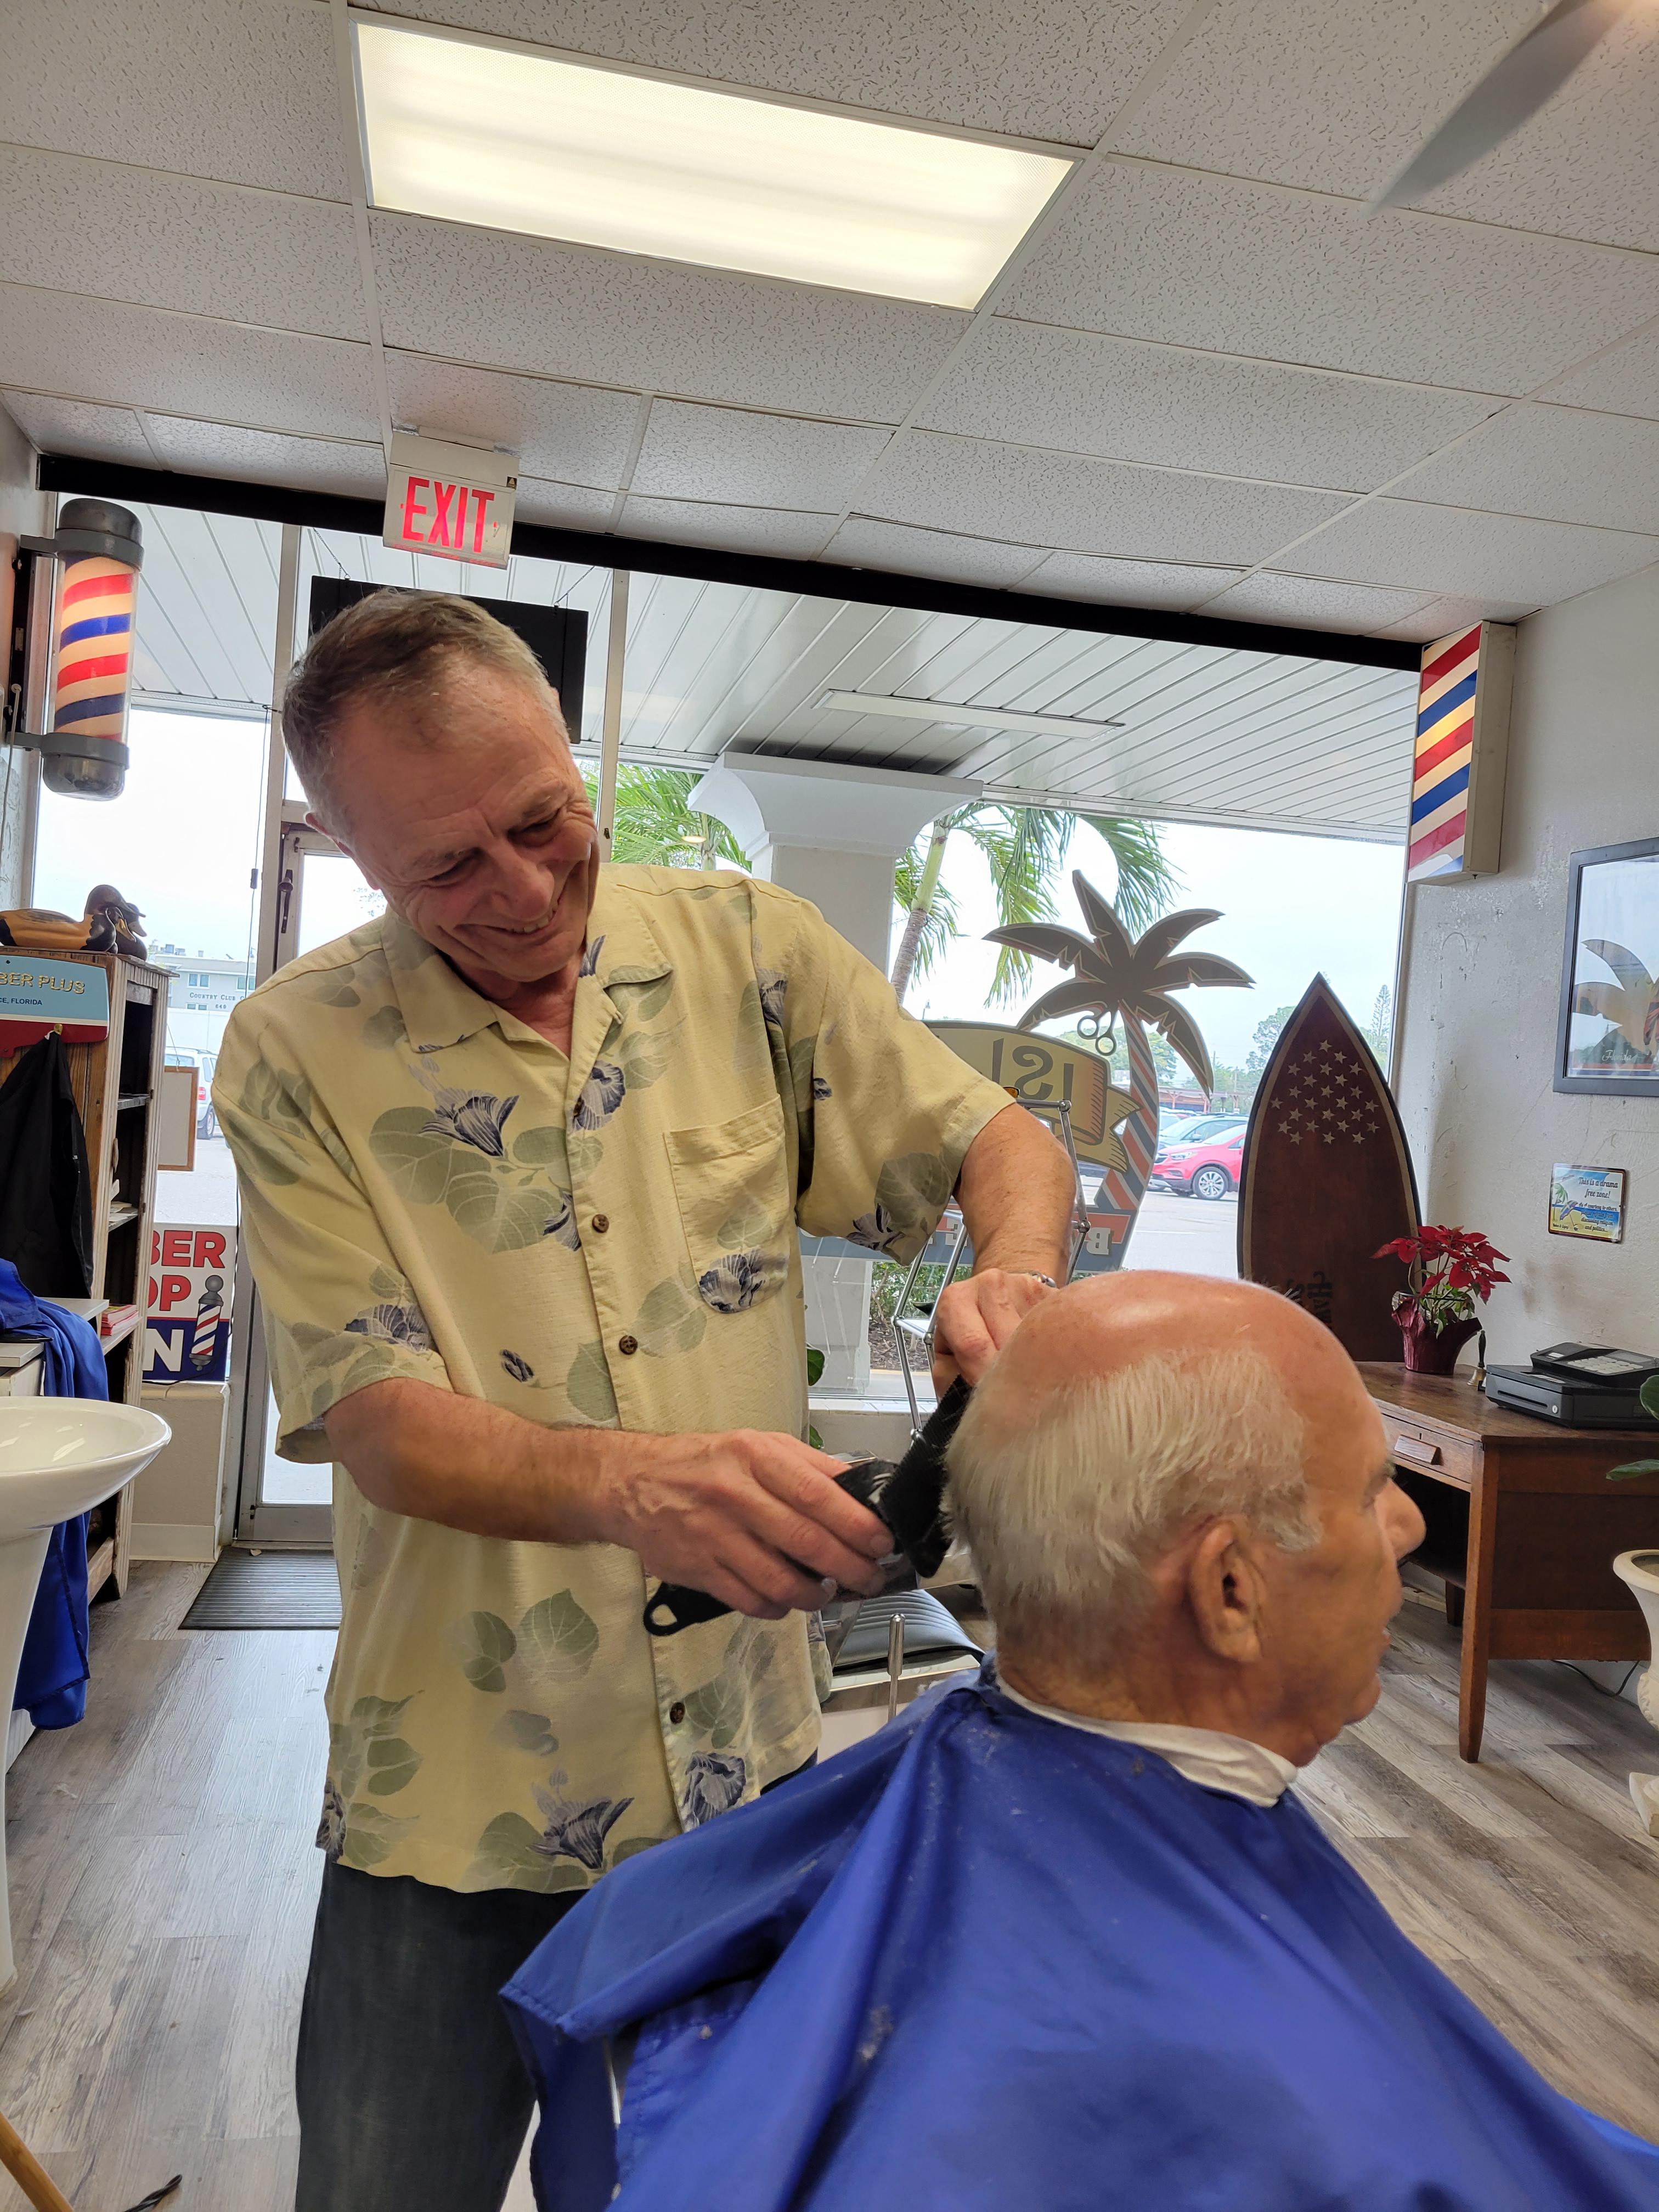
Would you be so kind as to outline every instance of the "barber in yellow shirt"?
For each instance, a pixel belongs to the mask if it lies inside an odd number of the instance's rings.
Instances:
[[[288,685],[283,732],[319,822],[386,895],[387,915],[289,966],[236,1009],[218,1062],[214,1097],[239,1169],[245,1236],[265,1311],[283,1454],[334,1464],[334,1522],[344,1615],[328,1698],[331,1746],[319,1839],[327,1858],[299,2044],[300,2212],[496,2212],[532,2103],[495,1992],[564,1909],[616,1861],[742,1802],[812,1758],[819,1727],[808,1621],[831,1583],[873,1588],[885,1532],[833,1484],[836,1463],[808,1446],[799,1228],[904,1259],[921,1247],[955,1188],[971,1231],[978,1272],[940,1301],[939,1342],[971,1379],[1060,1271],[1072,1188],[1066,1158],[1042,1127],[900,1012],[888,983],[804,902],[744,876],[599,866],[596,827],[554,696],[524,644],[466,600],[388,592],[363,600],[320,632]],[[669,1641],[647,1638],[640,1620],[651,1577],[707,1588],[737,1610]]]

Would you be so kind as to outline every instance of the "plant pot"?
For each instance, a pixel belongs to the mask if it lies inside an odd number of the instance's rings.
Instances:
[[[1460,1352],[1479,1331],[1480,1325],[1478,1316],[1456,1321],[1437,1331],[1416,1310],[1401,1308],[1394,1316],[1402,1334],[1404,1364],[1410,1371],[1449,1376],[1454,1372]]]
[[[1623,1553],[1613,1562],[1613,1572],[1629,1587],[1641,1607],[1653,1645],[1655,1659],[1644,1670],[1638,1686],[1638,1704],[1644,1715],[1656,1728],[1659,1728],[1659,1552],[1651,1549]],[[1639,1819],[1648,1833],[1659,1838],[1659,1774],[1632,1771],[1630,1777],[1630,1790]]]

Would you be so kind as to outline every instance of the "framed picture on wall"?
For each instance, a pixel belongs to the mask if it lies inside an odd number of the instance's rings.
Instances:
[[[1659,1098],[1659,837],[1575,853],[1571,857],[1562,982],[1553,1086],[1556,1091]]]

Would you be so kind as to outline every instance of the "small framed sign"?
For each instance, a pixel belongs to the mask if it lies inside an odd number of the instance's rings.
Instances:
[[[1557,1163],[1553,1168],[1548,1213],[1548,1233],[1610,1243],[1622,1242],[1626,1175],[1624,1170],[1592,1168]]]
[[[1659,837],[1573,853],[1569,867],[1566,926],[1553,1090],[1624,1097],[1659,1097]]]

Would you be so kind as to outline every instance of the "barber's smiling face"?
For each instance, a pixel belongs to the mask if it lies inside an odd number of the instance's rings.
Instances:
[[[480,988],[493,995],[550,980],[580,956],[597,880],[599,844],[592,806],[550,696],[498,670],[454,658],[417,710],[398,700],[356,702],[337,726],[327,826],[395,912]]]

